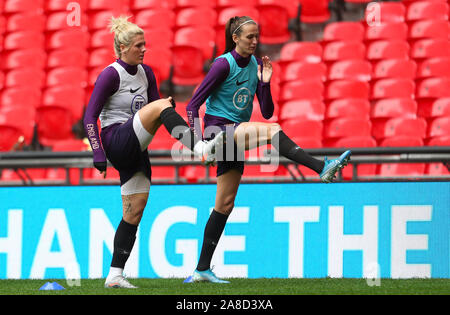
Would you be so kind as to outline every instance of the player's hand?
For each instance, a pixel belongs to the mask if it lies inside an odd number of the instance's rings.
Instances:
[[[258,65],[258,70],[257,75],[259,80],[265,83],[271,82],[270,81],[273,71],[273,69],[270,58],[268,56],[264,56],[263,58],[262,56],[263,65],[262,70],[261,72],[261,67],[262,66]]]
[[[103,174],[103,178],[106,178],[107,164],[106,160],[105,162],[94,162],[94,167],[99,171],[102,176]]]

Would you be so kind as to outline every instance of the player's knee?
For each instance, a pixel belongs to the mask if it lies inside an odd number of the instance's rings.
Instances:
[[[281,130],[281,126],[277,123],[271,123],[270,125],[271,135],[272,137]]]
[[[234,196],[232,197],[225,198],[219,210],[218,211],[226,215],[229,215],[232,211],[234,207]]]

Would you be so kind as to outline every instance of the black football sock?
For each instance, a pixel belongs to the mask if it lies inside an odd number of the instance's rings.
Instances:
[[[161,121],[171,136],[175,138],[192,151],[196,143],[201,140],[196,137],[194,133],[189,127],[185,120],[177,113],[173,107],[168,107],[161,112],[160,117]]]
[[[299,164],[301,164],[313,170],[317,173],[320,174],[324,166],[324,162],[320,160],[316,159],[307,153],[295,143],[281,130],[272,138],[272,144],[277,150],[281,155]]]
[[[221,235],[223,231],[229,215],[225,215],[213,210],[211,214],[205,227],[203,243],[197,268],[198,271],[202,271],[210,269],[210,263],[214,252]]]
[[[129,257],[134,244],[136,238],[137,226],[130,224],[126,222],[122,219],[116,231],[114,239],[114,250],[112,260],[111,267],[121,268],[123,269],[127,260]]]

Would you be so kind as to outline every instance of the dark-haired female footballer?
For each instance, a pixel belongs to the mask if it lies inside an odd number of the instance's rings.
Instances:
[[[257,46],[259,37],[259,31],[257,23],[249,17],[245,16],[231,18],[227,23],[225,31],[226,41],[226,48],[224,54],[216,58],[209,71],[193,96],[187,107],[188,121],[191,127],[195,129],[196,134],[201,134],[197,127],[196,121],[199,116],[199,108],[206,100],[206,112],[204,117],[205,137],[212,133],[205,131],[213,126],[218,130],[226,130],[227,145],[223,147],[224,155],[224,160],[220,160],[217,154],[217,189],[215,206],[205,227],[202,247],[197,267],[193,274],[185,282],[207,281],[218,283],[229,283],[218,278],[210,269],[210,264],[212,257],[228,218],[233,208],[244,167],[243,155],[237,152],[255,148],[263,144],[272,144],[281,155],[297,163],[307,166],[319,174],[321,180],[327,183],[332,182],[337,171],[347,165],[351,152],[347,150],[337,159],[323,161],[314,158],[305,152],[282,131],[280,125],[276,123],[248,122],[252,113],[253,101],[256,93],[264,119],[268,119],[272,117],[274,109],[270,88],[270,81],[272,74],[272,65],[270,59],[266,56],[261,59],[257,58],[253,55]],[[234,154],[227,154],[231,138],[234,139]]]

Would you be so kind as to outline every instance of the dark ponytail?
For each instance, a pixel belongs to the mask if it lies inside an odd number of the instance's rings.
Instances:
[[[234,33],[238,36],[242,33],[242,29],[240,26],[244,23],[248,21],[252,21],[252,23],[257,24],[253,20],[253,19],[247,16],[237,16],[230,18],[227,22],[225,28],[225,49],[224,54],[228,53],[234,49],[236,45],[234,41],[233,40],[233,33]]]

